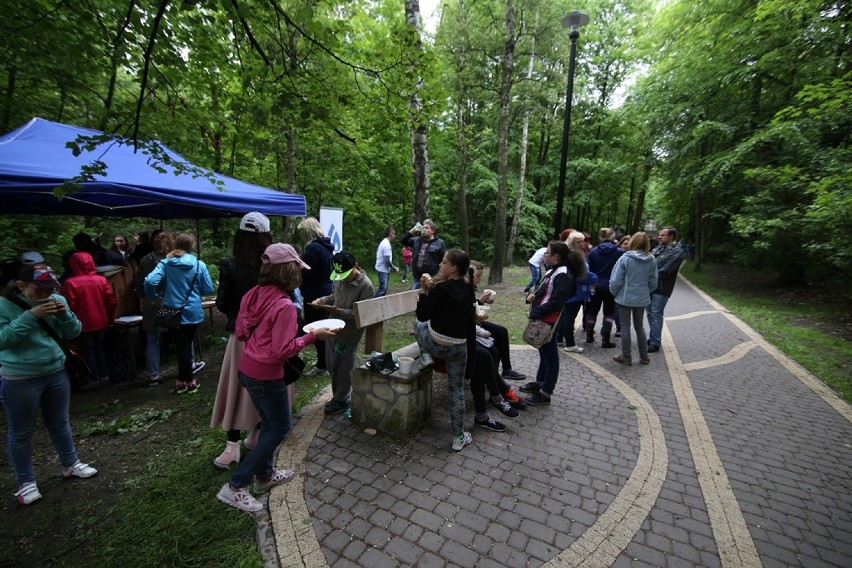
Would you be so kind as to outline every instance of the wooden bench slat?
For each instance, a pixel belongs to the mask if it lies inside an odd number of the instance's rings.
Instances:
[[[360,328],[391,319],[395,317],[416,311],[418,290],[411,290],[382,297],[359,301],[354,304],[354,310],[356,327]]]

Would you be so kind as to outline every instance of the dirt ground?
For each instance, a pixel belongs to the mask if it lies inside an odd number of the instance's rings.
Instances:
[[[224,344],[224,320],[216,313],[211,327],[209,320],[201,327],[202,334],[206,335],[204,356],[207,366],[201,373],[202,390],[191,399],[175,395],[172,384],[177,371],[173,358],[164,360],[165,384],[152,388],[148,387],[141,371],[136,381],[120,382],[103,391],[72,394],[71,419],[80,458],[102,471],[99,475],[87,480],[62,480],[58,462],[44,428],[39,425],[34,440],[34,464],[43,501],[27,507],[20,506],[12,495],[16,490],[6,452],[0,452],[0,567],[72,565],[85,565],[97,543],[92,541],[96,526],[121,512],[114,509],[121,492],[129,490],[129,481],[145,475],[147,462],[155,455],[168,455],[168,449],[188,436],[192,428],[206,428],[218,378]],[[814,303],[837,302],[837,295],[819,294],[817,287],[789,289],[780,288],[773,278],[732,269],[721,283],[725,287],[776,298],[783,303]],[[99,420],[107,423],[115,418],[155,413],[173,409],[172,417],[147,429],[118,435],[80,436],[81,430]],[[847,302],[831,320],[813,318],[804,323],[852,340],[852,318]],[[502,295],[521,296],[519,286],[488,285]],[[0,438],[6,439],[6,427],[4,418],[0,423]],[[138,344],[136,348],[140,371],[145,367]]]
[[[144,375],[144,350],[134,343],[139,369],[138,379],[119,382],[101,391],[72,393],[70,415],[77,451],[81,460],[99,470],[99,474],[89,479],[63,479],[61,468],[41,419],[38,420],[33,442],[34,468],[42,500],[27,507],[19,505],[13,495],[17,491],[6,451],[0,452],[0,567],[83,565],[97,543],[92,540],[95,527],[121,513],[115,509],[120,493],[146,474],[147,463],[155,455],[169,456],[171,447],[190,436],[193,428],[208,428],[209,413],[215,393],[224,346],[219,338],[225,335],[223,317],[216,313],[212,329],[208,322],[202,325],[201,332],[207,336],[203,353],[207,365],[198,375],[203,387],[194,395],[177,395],[174,390],[177,367],[173,357],[165,354],[161,371],[164,383],[150,388]],[[129,426],[130,432],[118,435],[101,434],[85,436],[80,433],[100,421],[106,425],[118,418],[151,416],[170,411],[174,414],[144,430]],[[0,439],[6,441],[6,423],[4,417],[0,426]],[[131,338],[138,341],[135,331]]]

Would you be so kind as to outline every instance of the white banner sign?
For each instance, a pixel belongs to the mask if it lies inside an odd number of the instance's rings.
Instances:
[[[343,248],[343,209],[339,208],[321,207],[319,221],[327,237],[329,237],[334,248],[334,252],[340,252]]]

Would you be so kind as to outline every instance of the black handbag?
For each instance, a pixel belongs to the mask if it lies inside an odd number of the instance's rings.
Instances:
[[[184,309],[184,306],[177,308],[172,308],[163,304],[161,304],[158,309],[155,317],[157,326],[161,328],[172,330],[176,330],[180,328],[181,320]]]
[[[170,330],[179,330],[183,312],[197,280],[198,276],[198,263],[196,263],[196,271],[188,291],[182,307],[176,308],[170,307],[161,302],[155,316],[155,320],[158,327]]]
[[[306,364],[298,355],[294,355],[286,360],[284,366],[284,381],[286,385],[292,384],[301,377]]]

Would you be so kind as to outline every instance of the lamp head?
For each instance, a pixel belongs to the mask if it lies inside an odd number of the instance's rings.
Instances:
[[[569,28],[572,32],[580,30],[579,28],[588,24],[590,20],[589,15],[581,11],[572,11],[560,21],[564,27]]]

